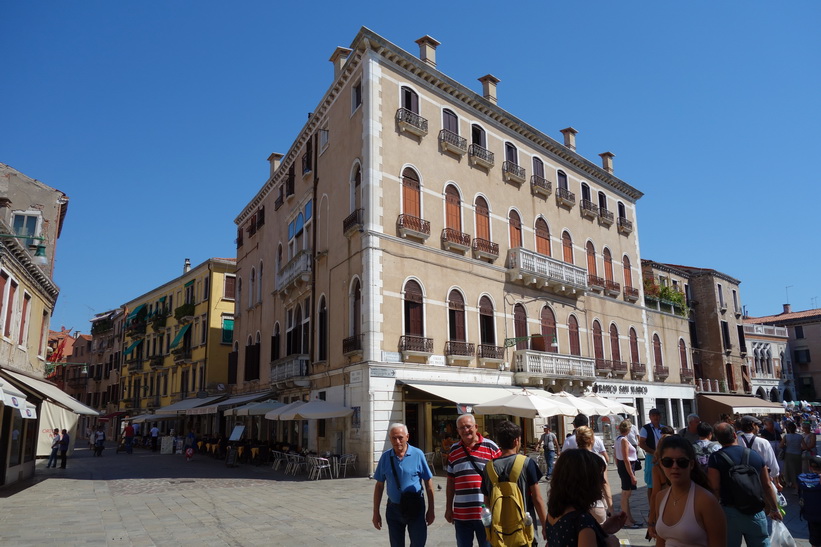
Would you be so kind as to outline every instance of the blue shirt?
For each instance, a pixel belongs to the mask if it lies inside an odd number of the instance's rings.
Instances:
[[[432,475],[423,452],[418,448],[409,445],[404,457],[400,460],[392,448],[381,455],[373,479],[387,484],[387,492],[389,500],[393,503],[400,503],[401,492],[408,491],[421,492],[422,488],[420,480],[425,481],[431,479]],[[397,485],[390,461],[393,460],[397,475],[401,484]]]

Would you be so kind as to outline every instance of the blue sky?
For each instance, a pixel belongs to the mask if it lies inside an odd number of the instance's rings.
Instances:
[[[599,152],[613,151],[616,175],[645,193],[637,208],[642,258],[718,269],[741,280],[741,298],[752,316],[778,313],[788,294],[794,310],[821,307],[817,220],[821,186],[801,165],[815,166],[821,123],[821,2],[760,2],[415,2],[402,9],[395,3],[150,1],[135,2],[10,0],[0,4],[0,161],[67,193],[71,202],[58,249],[55,277],[61,291],[51,328],[70,327],[89,332],[89,317],[128,301],[180,274],[185,257],[197,264],[212,256],[235,257],[233,219],[267,179],[269,153],[285,152],[332,80],[332,66],[328,59],[337,45],[348,46],[363,25],[416,55],[414,40],[428,33],[439,41],[438,69],[479,92],[477,78],[490,72],[499,78],[499,105],[559,141],[561,127],[576,127],[578,152],[597,163]]]

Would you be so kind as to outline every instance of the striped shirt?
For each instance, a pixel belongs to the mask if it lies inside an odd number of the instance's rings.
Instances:
[[[481,507],[484,502],[484,498],[481,490],[482,476],[476,470],[467,455],[465,446],[460,442],[452,445],[448,457],[447,474],[454,479],[454,489],[453,518],[460,521],[481,519]],[[500,456],[501,452],[495,442],[478,435],[478,442],[469,452],[479,471],[483,470],[487,462]]]

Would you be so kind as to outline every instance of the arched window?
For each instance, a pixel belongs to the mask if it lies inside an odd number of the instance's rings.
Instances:
[[[359,279],[355,279],[352,289],[350,311],[351,309],[351,315],[349,323],[350,327],[349,331],[351,336],[358,337],[361,333],[361,287]]]
[[[572,264],[574,263],[573,256],[573,246],[572,239],[569,233],[566,231],[562,233],[563,256],[563,260],[567,263]]]
[[[483,148],[486,148],[486,134],[483,128],[479,125],[473,124],[471,127],[471,140],[472,144],[477,145]]]
[[[614,362],[621,362],[620,346],[618,329],[615,323],[610,325],[610,329],[609,333],[610,337],[610,341],[611,357]]]
[[[567,176],[563,171],[559,170],[557,173],[557,180],[558,188],[568,190],[568,180]]]
[[[495,335],[495,325],[494,310],[492,302],[488,296],[482,296],[479,302],[480,337],[481,343],[487,345],[495,346],[496,342]]]
[[[505,160],[511,164],[518,165],[518,151],[515,145],[511,143],[507,142],[505,145]]]
[[[571,314],[568,319],[568,329],[569,335],[570,355],[581,356],[579,325],[577,319]]]
[[[516,350],[524,350],[528,349],[528,342],[527,338],[528,334],[527,323],[527,315],[524,306],[520,304],[516,304],[514,308],[514,334],[516,338],[522,339],[516,343]]]
[[[541,159],[534,156],[532,161],[533,169],[533,175],[542,179],[545,179],[544,170],[544,165]]]
[[[596,257],[594,245],[591,241],[588,241],[586,245],[587,266],[588,274],[591,276],[596,276],[597,274]]]
[[[519,215],[515,210],[511,210],[509,214],[509,226],[510,244],[510,248],[522,247],[522,234],[521,221]]]
[[[581,194],[583,202],[587,202],[587,205],[592,204],[590,188],[588,184],[583,182],[581,185]]]
[[[405,285],[404,294],[404,334],[407,335],[420,337],[424,336],[423,310],[423,293],[420,285],[415,280],[408,280]]]
[[[298,304],[295,309],[288,312],[288,323],[286,327],[286,355],[302,354],[302,308]]]
[[[541,313],[541,333],[543,337],[544,351],[551,352],[558,352],[558,341],[557,336],[555,315],[551,309],[547,306],[543,306]]]
[[[274,327],[274,331],[271,340],[271,360],[274,361],[278,360],[280,357],[280,325],[278,321]]]
[[[327,312],[326,300],[323,294],[320,299],[318,314],[318,360],[323,361],[328,360],[328,351]]]
[[[352,211],[358,210],[362,207],[361,202],[361,185],[362,179],[360,166],[357,163],[351,183],[351,203]]]
[[[402,175],[403,197],[403,214],[418,218],[421,218],[421,203],[420,180],[418,175],[413,169],[405,168]]]
[[[630,260],[628,256],[624,254],[623,261],[623,268],[624,282],[626,287],[633,288],[632,281],[632,273]]]
[[[594,320],[592,327],[593,335],[593,342],[594,356],[597,364],[603,364],[604,357],[602,329],[598,320]]]
[[[455,113],[448,109],[443,109],[443,129],[452,133],[459,136],[458,122],[458,118]]]
[[[445,190],[446,212],[446,227],[458,232],[462,232],[461,217],[461,202],[458,190],[452,185],[448,185]]]
[[[264,263],[260,262],[259,267],[258,284],[258,288],[256,297],[256,301],[260,303],[262,302],[263,294],[263,264]]]
[[[464,298],[460,292],[454,289],[450,293],[448,297],[449,340],[462,342],[466,341],[465,312]]]
[[[725,368],[727,380],[727,386],[730,391],[736,391],[735,382],[734,372],[733,367],[731,363],[726,363]]]
[[[235,300],[237,304],[236,310],[235,310],[237,314],[240,312],[242,299],[242,278],[238,275],[236,278],[236,298]]]
[[[418,94],[408,87],[404,85],[401,89],[402,108],[410,111],[416,114],[419,114],[419,99]]]
[[[625,206],[623,202],[619,201],[617,205],[618,212],[618,216],[620,219],[625,218],[626,218],[626,210]]]
[[[603,192],[599,192],[598,195],[598,203],[599,209],[603,211],[607,211],[608,209],[607,204],[607,200],[606,196]]]
[[[491,241],[490,226],[490,221],[489,208],[486,201],[483,197],[478,196],[475,201],[475,206],[476,238]]]
[[[280,271],[283,265],[282,260],[283,251],[283,247],[281,243],[277,246],[276,267],[277,271]]]
[[[631,365],[636,365],[640,363],[638,342],[637,335],[635,329],[631,327],[629,331],[630,355],[631,361]]]
[[[611,252],[607,247],[603,251],[603,256],[605,276],[605,280],[610,282],[614,281],[613,274],[613,268]]]
[[[551,256],[550,241],[550,236],[548,227],[546,221],[541,217],[536,220],[535,226],[536,248],[537,253],[547,256]]]
[[[256,272],[255,268],[251,268],[249,279],[248,304],[248,308],[252,307],[254,303],[254,299],[256,295]]]
[[[658,369],[663,367],[662,348],[660,340],[658,334],[653,334],[654,363],[655,367]]]
[[[680,366],[681,370],[688,370],[688,363],[686,345],[683,339],[679,339],[679,348]]]

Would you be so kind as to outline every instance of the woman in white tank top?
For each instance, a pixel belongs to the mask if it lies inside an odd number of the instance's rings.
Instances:
[[[656,516],[655,531],[657,539],[656,546],[679,547],[714,547],[723,546],[726,542],[726,522],[724,513],[716,497],[709,489],[707,478],[696,462],[694,448],[685,438],[673,435],[666,439],[659,461],[661,467],[671,486],[656,498]]]

